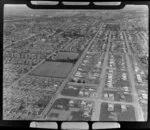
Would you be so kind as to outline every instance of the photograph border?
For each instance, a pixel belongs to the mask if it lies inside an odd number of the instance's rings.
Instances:
[[[69,6],[64,6],[61,4],[56,5],[52,6],[46,5],[39,6],[37,5],[35,6],[31,5],[30,1],[28,0],[1,0],[0,5],[0,31],[1,29],[0,38],[0,42],[3,43],[3,27],[4,9],[4,5],[7,4],[25,4],[29,7],[33,9],[95,9],[104,10],[104,9],[108,10],[108,7],[109,6],[96,6],[92,4],[91,4],[88,6],[71,6],[71,8],[69,4]],[[5,127],[20,127],[29,128],[29,125],[31,121],[15,121],[3,120],[3,116],[2,112],[3,108],[2,109],[3,103],[3,87],[1,87],[1,103],[0,107],[1,111],[0,116],[1,114],[0,126]],[[149,122],[150,117],[150,113],[149,109],[148,110],[148,118],[147,122],[128,122],[120,121],[122,122],[117,121],[120,123],[121,128],[125,129],[140,128],[150,128],[150,120]],[[123,1],[123,5],[122,3],[121,6],[114,6],[109,8],[110,9],[120,9],[122,8],[126,5],[133,5],[131,4],[138,5],[147,5],[148,7],[149,8],[150,6],[150,1],[143,1],[145,0],[138,1],[134,0],[136,1]],[[62,128],[60,126],[62,122],[68,122],[66,121],[57,121],[58,125],[58,128]],[[90,121],[88,122],[91,130],[92,127],[92,123],[95,122],[99,122],[97,121]],[[3,63],[2,61],[1,67],[0,67],[2,71],[2,77],[3,77]],[[99,2],[97,1],[103,2],[100,0],[93,0],[92,2]],[[150,108],[150,100],[148,100],[148,108],[149,108]],[[2,51],[3,52],[3,44],[0,44],[1,46]],[[1,86],[3,86],[3,78],[1,78],[2,79]],[[150,95],[148,92],[148,99],[150,99]],[[3,53],[2,53],[1,58],[3,60]],[[150,21],[148,17],[148,24],[150,25],[149,21]],[[60,0],[60,4],[63,1],[63,0]],[[149,11],[148,13],[150,14],[150,9],[148,9]],[[59,1],[57,0],[50,0],[53,1]],[[148,81],[148,87],[149,85],[149,79]],[[42,120],[41,120],[41,122],[46,122]],[[149,39],[149,44],[150,42],[150,37]],[[52,122],[56,122],[54,121],[49,121]],[[81,121],[77,121],[77,122],[81,122]],[[118,1],[120,2],[122,0]],[[85,121],[83,121],[83,122],[87,122]],[[87,1],[89,0],[84,0]],[[106,0],[109,1],[111,0]],[[148,75],[149,78],[149,73]],[[70,121],[73,122],[75,121]],[[114,2],[116,2],[115,0]],[[149,72],[149,68],[148,71]],[[64,0],[65,1],[67,0]],[[91,2],[90,0],[89,1]],[[149,92],[149,89],[148,90]]]

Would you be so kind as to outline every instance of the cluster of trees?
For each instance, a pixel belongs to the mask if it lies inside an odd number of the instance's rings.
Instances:
[[[139,57],[142,63],[147,64],[148,64],[148,57],[146,56],[141,56],[143,57]]]
[[[120,25],[116,24],[107,24],[106,26],[106,30],[119,31],[120,29]]]
[[[72,63],[76,63],[77,59],[71,59],[68,57],[65,59],[59,59],[55,61],[62,62],[67,62]]]
[[[69,37],[74,38],[83,37],[82,33],[81,35],[80,32],[74,31],[71,31],[63,33],[63,37]]]
[[[52,56],[48,58],[45,60],[50,61],[63,62],[67,62],[75,64],[78,59],[79,58],[76,58],[72,59],[68,57],[65,59],[54,59],[56,58]]]

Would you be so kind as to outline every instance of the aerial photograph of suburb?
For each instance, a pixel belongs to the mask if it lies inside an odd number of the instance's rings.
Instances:
[[[123,9],[115,10],[110,10],[66,9],[55,9],[51,10],[41,9],[32,9],[24,4],[20,5],[10,4],[4,5],[3,34],[3,120],[36,120],[59,121],[143,121],[147,121],[148,109],[148,70],[149,48],[148,6],[144,5],[126,5]]]

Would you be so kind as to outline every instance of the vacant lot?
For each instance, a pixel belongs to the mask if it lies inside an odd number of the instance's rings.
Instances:
[[[37,68],[30,73],[30,75],[35,75],[45,77],[52,77],[65,78],[67,76],[71,69],[73,65],[74,64],[62,62],[51,62],[47,61],[45,62],[37,67]]]

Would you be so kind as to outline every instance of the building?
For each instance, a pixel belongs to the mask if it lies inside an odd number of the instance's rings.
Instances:
[[[114,111],[114,104],[110,104],[109,102],[108,107],[108,109],[106,110],[110,111]]]

